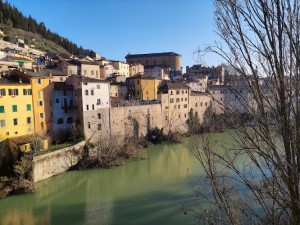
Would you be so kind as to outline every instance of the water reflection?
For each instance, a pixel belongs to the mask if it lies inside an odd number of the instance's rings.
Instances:
[[[186,182],[188,169],[190,174],[195,175],[200,175],[199,164],[188,148],[191,139],[187,139],[186,143],[180,144],[166,144],[154,146],[148,149],[148,156],[146,160],[132,161],[126,162],[125,166],[109,169],[81,171],[77,171],[66,173],[36,184],[36,192],[33,194],[10,197],[0,201],[0,216],[2,225],[39,224],[52,225],[67,224],[98,224],[102,225],[133,224],[193,224],[191,218],[185,216],[179,212],[176,206],[177,201],[188,202],[191,200],[192,196]]]

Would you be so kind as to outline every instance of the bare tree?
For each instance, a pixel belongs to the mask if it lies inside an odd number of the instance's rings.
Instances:
[[[197,143],[193,145],[193,151],[200,163],[205,173],[202,180],[207,187],[201,189],[191,181],[195,195],[207,204],[201,204],[200,208],[190,208],[184,212],[199,218],[207,224],[291,224],[296,225],[300,224],[300,194],[299,190],[300,172],[300,117],[299,96],[300,12],[300,4],[298,0],[215,0],[215,21],[218,32],[226,47],[217,43],[213,46],[209,46],[198,53],[213,52],[222,57],[233,69],[237,75],[232,77],[230,85],[232,91],[250,122],[246,125],[241,116],[232,118],[236,125],[235,131],[231,132],[234,146],[222,146],[211,141],[213,137],[209,135],[203,135]],[[248,93],[246,97],[239,92],[236,87],[243,84]],[[224,104],[224,110],[235,112],[233,107],[227,108]],[[210,192],[205,192],[208,187],[212,188]]]

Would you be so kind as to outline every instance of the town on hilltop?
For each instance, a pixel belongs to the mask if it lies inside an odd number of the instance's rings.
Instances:
[[[222,113],[225,107],[232,106],[242,111],[243,107],[239,107],[240,101],[236,101],[236,93],[232,92],[226,80],[237,80],[238,76],[229,76],[225,66],[207,67],[200,64],[186,67],[186,73],[182,73],[181,55],[173,52],[142,54],[129,54],[125,56],[126,62],[117,61],[105,58],[96,53],[91,56],[91,50],[83,50],[84,55],[78,57],[65,54],[51,54],[35,50],[32,46],[25,46],[23,40],[16,38],[15,45],[1,40],[0,47],[0,144],[1,154],[31,151],[33,139],[38,136],[42,141],[44,151],[49,146],[80,138],[93,142],[97,142],[111,137],[123,139],[131,136],[144,137],[149,130],[155,128],[162,129],[164,133],[176,132],[182,134],[187,132],[189,128],[187,121],[192,117],[196,119],[199,124],[203,123],[205,113],[209,107],[216,113]],[[240,82],[240,95],[247,98],[248,91]]]

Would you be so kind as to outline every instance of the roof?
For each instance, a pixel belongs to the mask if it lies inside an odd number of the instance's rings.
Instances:
[[[228,85],[208,85],[208,89],[211,90],[216,90],[225,89],[229,89],[232,87]]]
[[[172,90],[185,89],[189,89],[191,88],[184,83],[165,83],[165,84],[160,87],[159,86],[159,91],[162,91],[164,94],[164,91]]]
[[[49,78],[49,76],[38,73],[40,72],[35,72],[28,70],[21,71],[19,70],[13,70],[12,73],[13,75],[16,71],[16,73],[20,73],[25,75],[29,77],[36,78],[41,78],[41,79],[45,78]]]
[[[80,81],[83,83],[109,83],[108,81],[102,80],[97,79],[88,77],[73,75],[70,77],[75,77]]]
[[[71,85],[69,85],[64,82],[53,82],[54,86],[54,90],[73,90],[73,86]]]
[[[50,76],[50,74],[53,76],[68,76],[68,75],[60,70],[54,69],[47,69],[49,68],[45,69],[35,72],[43,76]]]
[[[172,52],[165,52],[161,53],[156,53],[140,54],[130,54],[130,53],[125,57],[126,59],[131,58],[149,57],[153,57],[166,56],[180,56],[182,55]]]
[[[29,85],[29,82],[27,82],[23,80],[22,79],[22,83],[20,83],[20,79],[18,77],[12,76],[7,76],[3,77],[4,76],[0,77],[0,84],[17,84],[21,85],[22,84]]]
[[[137,74],[139,75],[130,76],[132,77],[128,77],[125,79],[153,79],[160,80],[162,79],[154,76],[146,75]]]
[[[212,96],[207,92],[201,92],[195,91],[191,91],[190,95],[193,96],[201,96],[203,95],[208,96]]]
[[[129,84],[122,82],[111,82],[110,85],[123,86],[129,86]]]
[[[99,66],[100,64],[100,62],[96,61],[91,61],[93,62],[89,61],[85,61],[75,60],[71,60],[67,62],[70,64],[77,65],[83,65],[81,64],[90,65],[95,65]]]

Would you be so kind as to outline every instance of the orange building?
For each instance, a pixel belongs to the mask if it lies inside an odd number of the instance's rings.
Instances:
[[[53,87],[52,82],[52,77],[39,74],[38,72],[14,70],[11,73],[12,76],[16,76],[20,79],[30,83],[32,88],[32,100],[34,119],[34,130],[36,134],[43,135],[51,135],[51,124],[52,112],[51,95]]]

